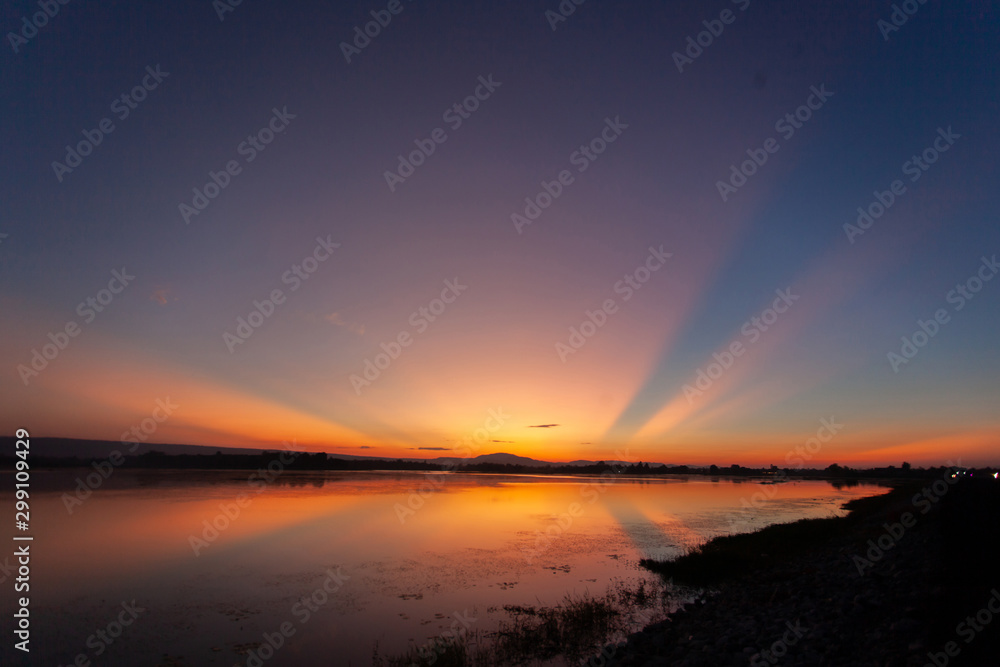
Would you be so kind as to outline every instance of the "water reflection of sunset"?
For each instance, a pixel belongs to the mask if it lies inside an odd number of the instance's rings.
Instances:
[[[363,657],[377,637],[394,646],[421,631],[419,623],[439,612],[485,604],[535,604],[538,600],[559,601],[568,593],[597,592],[607,581],[647,576],[633,569],[639,557],[672,555],[730,529],[728,517],[763,486],[758,483],[675,478],[563,477],[395,473],[284,473],[264,487],[248,483],[247,472],[118,472],[68,514],[61,490],[41,491],[35,498],[38,545],[58,541],[60,549],[39,549],[33,561],[41,583],[36,594],[41,618],[70,599],[122,594],[157,612],[156,633],[165,632],[171,613],[185,617],[194,609],[204,624],[235,607],[256,613],[265,627],[288,613],[289,605],[315,585],[316,575],[332,569],[349,577],[344,592],[302,639],[302,645],[323,654],[333,642]],[[776,494],[756,513],[762,523],[831,514],[847,499],[880,491],[874,486],[860,486],[839,491],[825,482],[798,482],[771,486]],[[61,473],[46,484],[73,489],[73,475]],[[238,628],[223,623],[217,631],[225,636]],[[351,643],[341,632],[350,627]]]
[[[294,559],[334,549],[348,559],[376,558],[387,550],[411,553],[454,550],[471,545],[485,549],[504,549],[517,534],[529,540],[557,525],[556,534],[599,535],[628,526],[655,526],[665,542],[680,540],[687,546],[714,534],[701,531],[692,517],[739,510],[742,500],[761,488],[757,483],[677,479],[625,480],[618,478],[549,478],[528,476],[364,474],[354,476],[288,473],[289,479],[268,486],[247,484],[245,474],[230,474],[228,483],[192,486],[180,480],[148,489],[104,489],[67,513],[60,495],[44,496],[43,512],[52,518],[45,528],[74,548],[46,553],[54,577],[76,577],[81,566],[95,577],[127,574],[137,576],[188,561],[195,552],[199,559]],[[832,497],[851,498],[858,492],[836,492],[826,483],[806,482],[778,486],[774,506],[795,506],[815,499],[818,488]]]

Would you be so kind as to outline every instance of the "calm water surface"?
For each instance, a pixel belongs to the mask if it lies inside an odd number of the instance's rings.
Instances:
[[[837,489],[829,483],[809,481],[778,484],[703,478],[649,479],[398,473],[285,473],[273,484],[247,483],[248,472],[140,472],[120,470],[70,513],[63,494],[73,489],[76,473],[34,473],[32,497],[31,664],[70,665],[82,653],[95,664],[243,665],[268,634],[291,628],[290,638],[263,665],[370,665],[376,644],[381,655],[396,654],[437,636],[459,616],[474,630],[489,632],[503,615],[502,605],[555,606],[568,595],[602,595],[610,586],[656,580],[636,565],[641,557],[671,557],[714,536],[800,518],[835,515],[844,501],[885,491],[870,484]],[[143,610],[116,639],[116,619],[132,620],[121,604],[133,602]],[[758,492],[768,500],[751,513],[740,508]],[[12,592],[3,596],[5,628],[13,611]],[[15,652],[6,638],[0,651],[5,665]],[[206,530],[205,522],[215,522],[222,530]],[[5,474],[4,492],[14,487]]]

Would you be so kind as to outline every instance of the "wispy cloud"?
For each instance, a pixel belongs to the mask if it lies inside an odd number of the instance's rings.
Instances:
[[[150,299],[156,301],[161,305],[164,305],[172,301],[177,301],[179,297],[176,296],[170,288],[163,288],[157,290],[150,295]]]
[[[560,426],[560,424],[544,424],[540,425],[530,425],[529,428],[551,428]]]
[[[365,325],[346,321],[339,312],[334,312],[325,316],[324,319],[334,325],[345,329],[359,335],[363,335],[365,332]]]

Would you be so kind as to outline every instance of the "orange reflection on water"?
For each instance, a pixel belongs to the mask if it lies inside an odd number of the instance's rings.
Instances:
[[[744,501],[766,488],[769,503],[792,506],[800,514],[816,503],[818,489],[834,500],[874,492],[868,487],[839,492],[822,483],[810,482],[765,486],[748,482],[670,479],[638,480],[617,476],[584,478],[445,474],[286,474],[273,485],[247,481],[248,472],[206,474],[196,475],[175,473],[168,483],[148,487],[132,486],[127,472],[68,513],[61,493],[40,494],[35,506],[41,517],[37,541],[56,543],[62,548],[39,550],[38,563],[55,577],[53,586],[71,586],[73,581],[145,576],[176,568],[196,570],[206,563],[232,562],[255,568],[327,567],[336,562],[360,562],[435,552],[459,557],[463,549],[520,551],[543,535],[626,539],[640,552],[659,543],[691,546],[718,532],[718,523],[703,518],[740,509]]]
[[[752,516],[759,524],[832,514],[845,499],[880,492],[870,485],[838,490],[823,482],[799,482],[777,485],[697,478],[564,477],[397,473],[284,473],[265,486],[248,483],[249,471],[188,472],[118,470],[69,515],[63,502],[81,472],[36,473],[33,510],[32,595],[41,622],[56,624],[62,609],[92,608],[101,618],[120,598],[157,611],[148,617],[142,650],[158,656],[187,641],[186,655],[212,656],[216,646],[239,646],[286,620],[295,601],[311,593],[331,569],[344,574],[346,585],[297,639],[310,649],[308,664],[321,664],[333,651],[358,665],[369,659],[375,640],[397,651],[428,631],[425,625],[455,610],[513,605],[556,604],[568,594],[599,593],[618,579],[654,577],[636,566],[640,557],[669,557],[730,529],[726,518],[759,493],[768,499]],[[194,622],[213,628],[209,635],[184,631]],[[80,627],[80,645],[92,627]],[[235,613],[251,615],[233,624]]]

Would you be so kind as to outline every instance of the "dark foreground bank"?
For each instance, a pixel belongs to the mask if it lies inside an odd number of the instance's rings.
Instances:
[[[898,488],[885,495],[850,502],[848,517],[804,521],[766,528],[753,534],[718,538],[698,551],[672,563],[643,562],[647,567],[677,581],[706,586],[714,592],[663,622],[652,625],[592,659],[589,664],[714,666],[736,665],[863,665],[892,666],[999,665],[1000,657],[1000,481],[947,477]]]

